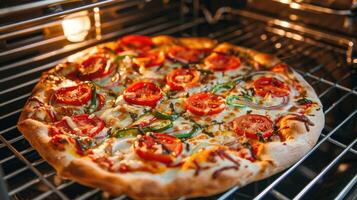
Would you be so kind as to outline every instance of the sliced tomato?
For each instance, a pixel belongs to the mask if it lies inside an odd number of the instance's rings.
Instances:
[[[125,101],[129,103],[139,105],[146,106],[155,107],[157,103],[162,97],[163,95],[159,87],[153,83],[146,81],[142,81],[133,84],[128,87],[124,92],[123,96]]]
[[[164,63],[165,59],[165,55],[161,52],[147,52],[143,53],[136,58],[134,60],[135,63],[140,66],[142,65],[147,68],[158,66],[160,66]]]
[[[90,57],[81,63],[78,70],[80,73],[80,78],[83,80],[91,80],[103,77],[108,75],[112,73],[116,67],[114,63],[113,63],[107,58],[100,55],[95,55]]]
[[[219,53],[214,52],[206,58],[204,62],[206,66],[210,69],[217,71],[222,71],[231,70],[235,69],[239,67],[241,63],[239,58],[230,55]]]
[[[270,94],[274,97],[281,97],[288,96],[290,91],[290,90],[287,84],[275,78],[271,77],[260,77],[254,81],[254,88],[257,95],[262,96],[264,97],[266,94]]]
[[[129,35],[121,38],[118,43],[119,43],[119,46],[122,46],[133,49],[146,50],[147,50],[151,49],[154,44],[151,38],[146,36],[140,35]]]
[[[139,139],[134,148],[137,155],[144,160],[161,162],[167,164],[172,163],[175,158],[181,154],[183,146],[181,140],[173,136],[165,134],[159,133],[155,133],[151,135],[144,135]]]
[[[69,105],[80,106],[87,103],[92,97],[92,90],[90,85],[88,84],[79,84],[81,85],[67,87],[61,88],[55,91],[53,97],[53,101],[56,103],[66,104]]]
[[[273,122],[267,117],[262,115],[254,114],[247,114],[241,116],[232,121],[233,128],[238,135],[242,135],[248,137],[246,138],[255,139],[259,139],[259,133],[265,140],[273,134]]]
[[[197,84],[200,78],[200,74],[197,70],[193,69],[178,68],[178,69],[173,70],[172,72],[167,75],[166,80],[168,85],[170,86],[171,90],[185,90],[183,89],[188,88],[192,87]]]
[[[221,97],[211,93],[205,92],[200,92],[202,93],[197,93],[192,95],[187,99],[186,103],[186,107],[188,110],[194,114],[199,115],[211,115],[219,113],[223,111],[225,107],[225,100]]]
[[[179,46],[173,46],[175,47],[171,47],[168,52],[168,56],[172,59],[176,61],[178,61],[185,64],[191,63],[195,63],[199,62],[204,55],[204,51],[202,51],[198,49],[192,49],[187,47]]]
[[[102,131],[105,126],[105,122],[96,116],[92,117],[88,117],[90,116],[86,114],[79,114],[81,115],[77,115],[70,118],[65,118],[60,121],[55,123],[54,126],[55,127],[56,133],[60,134],[69,133],[78,135],[83,136],[93,137],[99,133],[101,131]]]

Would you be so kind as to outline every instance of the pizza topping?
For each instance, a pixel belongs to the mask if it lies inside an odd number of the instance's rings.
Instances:
[[[271,120],[267,117],[262,115],[254,114],[247,114],[239,117],[234,120],[233,120],[232,124],[233,126],[233,130],[239,135],[241,135],[251,139],[258,139],[264,141],[270,137],[273,133],[273,124]]]
[[[220,53],[215,52],[206,58],[204,62],[206,66],[210,69],[217,71],[223,71],[236,69],[241,66],[239,65],[241,64],[240,59],[234,56],[232,56]]]
[[[105,102],[105,97],[103,95],[99,94],[97,94],[96,86],[93,83],[92,88],[92,95],[89,106],[86,107],[87,113],[92,113],[99,110],[104,106]]]
[[[78,70],[79,70],[80,74],[80,78],[84,80],[91,80],[103,77],[108,75],[112,73],[114,70],[116,66],[107,58],[103,56],[99,55],[95,55],[90,57],[81,63]]]
[[[287,122],[292,120],[294,121],[298,121],[303,122],[307,131],[311,131],[310,130],[309,126],[314,126],[314,124],[313,122],[309,120],[309,118],[303,115],[301,115],[293,113],[289,113],[289,114],[281,116],[275,121],[277,132],[278,132],[281,139],[283,142],[286,138],[286,136],[282,136],[285,135],[281,133],[285,131],[284,130],[289,128],[289,125],[288,127]]]
[[[270,94],[274,97],[281,97],[288,96],[290,91],[289,86],[285,83],[273,77],[267,77],[261,76],[263,77],[260,77],[254,81],[254,88],[257,95],[262,96],[264,97],[265,95]]]
[[[256,98],[252,97],[253,96],[235,95],[230,95],[226,97],[226,100],[227,104],[235,107],[239,107],[239,108],[247,106],[251,108],[269,110],[274,110],[279,109],[287,105],[289,101],[289,97],[287,96],[282,97],[282,101],[275,105],[263,105],[265,104],[265,100],[264,99],[260,101],[261,103],[259,104]]]
[[[162,119],[167,119],[172,121],[176,120],[179,116],[178,114],[167,114],[162,112],[156,111],[152,113],[154,114],[153,115],[157,118]]]
[[[155,107],[157,103],[162,97],[163,95],[159,87],[153,83],[145,81],[141,81],[133,84],[127,88],[124,92],[123,96],[125,101],[131,104],[133,104],[145,106]]]
[[[80,114],[82,115],[78,115],[71,117],[72,118],[66,116],[60,121],[55,123],[54,125],[57,134],[58,133],[63,134],[68,133],[81,136],[86,136],[92,138],[94,137],[104,129],[105,125],[104,121],[97,117],[98,116],[93,116],[85,114]]]
[[[241,149],[239,149],[239,153],[240,157],[241,157],[250,161],[253,162],[257,160],[259,155],[258,155],[262,146],[259,142],[249,141],[251,142],[244,142],[243,144],[243,148]]]
[[[121,38],[118,42],[118,47],[117,52],[121,50],[121,49],[125,47],[130,49],[147,50],[151,49],[154,45],[154,44],[151,38],[146,36],[138,35],[129,35]]]
[[[197,124],[194,124],[192,127],[192,129],[190,131],[186,133],[174,134],[174,136],[181,139],[184,138],[189,138],[193,136],[200,128],[201,127]]]
[[[134,148],[137,155],[144,160],[160,162],[166,164],[170,164],[174,161],[175,157],[179,156],[181,154],[183,147],[182,142],[178,138],[166,134],[158,133],[154,133],[152,134],[147,134],[140,137],[134,145]]]
[[[231,81],[228,81],[228,82],[216,85],[212,88],[211,92],[215,94],[219,94],[223,93],[228,92],[233,89],[236,85],[242,81],[242,79],[240,78],[238,78]]]
[[[134,137],[140,134],[141,134],[140,129],[136,127],[131,127],[133,128],[126,128],[115,131],[114,136],[119,138]]]
[[[148,129],[153,132],[162,132],[173,127],[173,124],[171,120],[166,120],[162,119],[164,120],[156,120],[152,122],[152,123],[148,125]]]
[[[200,78],[200,74],[197,70],[193,69],[178,68],[178,69],[173,70],[172,72],[167,75],[166,80],[168,85],[170,86],[171,90],[184,90],[185,88],[189,88],[194,86],[198,83]]]
[[[192,113],[198,115],[210,115],[217,114],[223,111],[225,107],[225,102],[223,98],[214,94],[206,92],[200,92],[202,93],[197,93],[192,95],[187,99],[186,104],[186,108]]]
[[[53,97],[54,102],[57,103],[65,104],[69,105],[80,106],[87,103],[92,97],[92,89],[90,85],[88,84],[81,84],[79,85],[61,88],[55,91]]]
[[[170,47],[168,54],[169,58],[173,59],[174,61],[178,61],[185,64],[194,63],[195,63],[199,62],[202,57],[204,56],[204,52],[198,49],[192,49],[187,47],[179,46],[175,46],[171,48]]]
[[[159,52],[159,51],[157,52],[146,52],[140,55],[133,60],[135,64],[140,65],[138,66],[143,66],[147,68],[160,66],[164,63],[165,59],[165,56],[163,52]]]

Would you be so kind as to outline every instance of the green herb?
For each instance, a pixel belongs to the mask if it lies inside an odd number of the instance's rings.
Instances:
[[[259,141],[264,143],[265,142],[266,142],[264,138],[262,133],[261,132],[257,132],[256,134],[258,138]]]
[[[224,122],[220,122],[216,120],[212,120],[212,124],[215,125],[220,124],[224,124]]]
[[[93,83],[92,85],[92,97],[90,101],[90,104],[87,108],[86,106],[87,113],[91,113],[95,112],[98,106],[97,99],[97,94],[96,87]]]
[[[300,105],[304,105],[313,103],[313,102],[305,97],[302,98],[298,100],[297,101],[298,104]]]
[[[161,65],[155,70],[157,71],[161,70],[164,66],[165,65]]]
[[[134,121],[138,118],[138,114],[130,112],[129,113],[129,114],[132,120]]]

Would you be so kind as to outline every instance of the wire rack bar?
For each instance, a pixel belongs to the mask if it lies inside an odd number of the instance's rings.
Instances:
[[[14,158],[16,158],[16,156],[14,155],[10,155],[12,156],[6,157],[6,158],[1,160],[0,163],[1,164],[5,163],[5,162],[10,160]],[[30,152],[34,150],[32,147],[29,148],[19,152],[20,154],[24,154]]]
[[[339,196],[336,196],[335,200],[340,200],[344,199],[344,198],[353,187],[354,186],[356,185],[357,181],[357,173],[351,180],[342,190],[338,195]]]
[[[23,21],[7,25],[0,27],[0,32],[5,32],[5,31],[13,29],[20,26],[23,26],[31,24],[39,23],[43,22],[47,20],[53,19],[57,17],[62,17],[62,16],[81,11],[91,9],[97,7],[101,7],[110,5],[122,2],[129,2],[126,0],[106,0],[104,1],[93,3],[76,8],[71,9],[56,13],[44,16]]]
[[[55,66],[60,63],[63,59],[59,59],[59,60],[54,61],[46,64],[39,67],[36,67],[32,69],[24,71],[25,72],[18,73],[14,75],[4,78],[0,81],[0,83],[2,83],[13,80],[13,79],[20,78],[20,77],[28,75],[32,73],[42,71],[50,68]]]
[[[3,177],[5,180],[9,179],[22,172],[30,168],[26,166],[27,167],[23,167],[11,173],[6,175]],[[31,163],[32,166],[37,166],[45,162],[45,160],[41,159],[37,161]]]
[[[297,162],[287,170],[275,180],[258,195],[254,198],[254,200],[258,200],[263,199],[264,196],[278,184],[285,178],[294,170],[305,160],[316,150],[323,144],[321,143],[323,143],[341,127],[350,119],[357,113],[357,110],[356,110],[352,113],[346,118],[328,134],[317,143],[310,151]]]
[[[45,177],[33,166],[31,164],[25,157],[21,154],[10,144],[8,142],[1,134],[0,136],[0,140],[5,144],[6,144],[9,149],[19,158],[36,174],[43,183],[44,183],[59,196],[63,199],[66,200],[68,199],[65,195],[58,191]],[[11,196],[11,191],[9,193]]]
[[[35,78],[37,79],[34,79],[30,81],[20,84],[17,85],[13,87],[7,89],[0,92],[0,95],[3,95],[10,92],[15,91],[19,89],[27,86],[32,85],[38,82],[39,80],[39,78]],[[0,119],[2,119],[1,117]]]
[[[53,191],[52,190],[48,190],[50,191],[45,191],[47,192],[43,193],[40,195],[34,198],[33,200],[41,200],[47,197],[52,194],[53,194]],[[72,181],[69,181],[67,182],[66,182],[62,184],[55,188],[58,190],[60,190],[76,182]]]
[[[294,198],[294,200],[297,200],[302,198],[317,182],[334,166],[348,151],[353,145],[357,143],[357,139],[356,139],[348,145],[339,155],[322,170],[313,180],[309,182],[309,184],[304,187]]]
[[[24,138],[24,136],[22,135],[20,135],[10,140],[7,141],[11,144],[20,140]],[[0,144],[0,148],[2,148],[6,146],[5,144]]]
[[[87,192],[86,193],[81,195],[80,197],[76,198],[76,200],[84,200],[90,197],[96,193],[100,192],[101,190],[97,188],[92,190],[91,190]]]
[[[5,102],[0,104],[0,108],[5,107],[7,105],[23,99],[25,99],[30,96],[31,93],[26,93],[26,94],[19,96],[15,98],[9,100]]]

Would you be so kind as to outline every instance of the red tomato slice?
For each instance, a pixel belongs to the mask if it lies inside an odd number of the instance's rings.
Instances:
[[[275,78],[271,77],[260,77],[254,81],[254,85],[255,91],[259,96],[263,96],[263,98],[266,94],[270,94],[274,97],[281,97],[288,96],[289,94],[290,89],[289,89],[288,85],[281,81]]]
[[[129,103],[139,105],[146,106],[155,107],[157,103],[162,97],[163,96],[161,91],[159,87],[153,83],[145,81],[141,81],[133,84],[127,88],[124,92],[123,96],[125,101]]]
[[[147,52],[145,53],[144,53],[138,57],[134,59],[134,61],[138,66],[143,65],[147,68],[151,67],[160,66],[164,63],[165,59],[165,55],[163,53],[157,52]]]
[[[191,63],[195,63],[199,62],[202,57],[204,56],[204,52],[198,49],[193,49],[186,47],[179,46],[175,46],[171,48],[170,48],[168,52],[168,56],[172,59],[176,61],[178,61],[185,64]]]
[[[269,137],[273,134],[273,122],[267,117],[262,115],[254,114],[247,114],[239,117],[234,120],[233,121],[233,128],[238,135],[243,135],[247,137],[248,138],[255,139],[259,139],[257,134],[260,133],[263,138],[265,139]]]
[[[194,114],[199,115],[211,115],[219,113],[223,111],[225,107],[225,101],[222,97],[206,92],[200,92],[202,93],[197,93],[192,95],[187,99],[186,104],[186,108],[191,112]]]
[[[84,80],[90,80],[100,78],[108,75],[112,73],[115,68],[115,65],[111,61],[104,57],[99,55],[95,55],[90,57],[86,60],[82,62],[78,69],[80,73],[80,78]]]
[[[234,56],[232,56],[220,53],[213,53],[207,57],[204,62],[206,66],[210,69],[217,71],[219,71],[232,70],[237,68],[240,67],[241,61],[240,63],[240,59]]]
[[[193,69],[178,68],[178,69],[173,70],[172,72],[167,75],[166,79],[167,83],[173,91],[174,90],[185,90],[183,89],[188,88],[192,87],[197,84],[200,78],[200,74],[197,70]]]
[[[83,136],[93,137],[99,133],[101,131],[102,131],[105,126],[105,122],[96,116],[92,117],[88,117],[90,116],[86,114],[81,114],[79,115],[73,116],[73,117],[69,119],[65,119],[65,118],[58,122],[54,124],[56,132],[56,133],[60,134],[69,133],[78,135]]]
[[[154,44],[151,38],[146,36],[138,35],[127,35],[129,36],[125,36],[119,40],[119,45],[121,45],[131,48],[143,50],[147,50],[151,48]]]
[[[152,161],[163,162],[161,163],[169,164],[173,162],[174,158],[180,155],[182,151],[183,146],[181,141],[177,138],[176,137],[165,134],[157,133],[155,133],[151,135],[144,135],[139,139],[135,146],[135,151],[138,156],[145,160]],[[162,152],[158,151],[159,144],[160,146],[161,144]]]
[[[81,85],[67,87],[61,88],[55,91],[53,97],[54,102],[59,103],[65,104],[69,105],[80,106],[87,103],[92,97],[92,93],[91,86],[87,84],[79,84]]]

